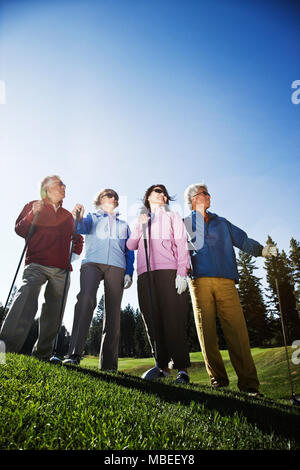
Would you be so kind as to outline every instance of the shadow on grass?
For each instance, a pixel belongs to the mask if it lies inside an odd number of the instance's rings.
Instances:
[[[251,398],[246,394],[229,390],[216,391],[207,386],[200,386],[191,384],[187,385],[176,385],[160,380],[150,382],[123,372],[106,372],[80,366],[75,366],[65,366],[81,374],[85,374],[109,383],[114,383],[121,386],[138,390],[147,393],[156,395],[165,401],[171,403],[180,403],[183,405],[189,405],[192,401],[204,405],[206,409],[218,411],[221,416],[230,416],[237,412],[246,418],[249,423],[256,424],[258,428],[265,432],[278,434],[291,439],[296,442],[300,442],[300,436],[299,432],[300,424],[300,407],[286,405],[264,397]]]

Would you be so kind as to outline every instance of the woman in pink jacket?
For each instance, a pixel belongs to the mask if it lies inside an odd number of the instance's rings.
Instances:
[[[144,318],[149,339],[157,364],[157,377],[165,377],[170,376],[169,362],[173,361],[174,368],[179,370],[175,383],[189,383],[187,369],[190,365],[187,337],[188,294],[186,277],[190,268],[189,255],[185,227],[179,214],[170,210],[169,205],[170,197],[164,185],[158,184],[148,188],[144,197],[145,213],[141,214],[127,244],[128,250],[138,250],[137,257],[138,291],[139,305]],[[147,261],[144,243],[146,237],[151,285],[151,300],[148,280]],[[152,373],[151,378],[157,378]]]

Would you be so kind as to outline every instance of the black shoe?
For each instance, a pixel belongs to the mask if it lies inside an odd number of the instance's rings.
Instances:
[[[178,384],[188,384],[189,382],[189,377],[187,373],[183,372],[179,372],[175,380],[175,383]]]
[[[66,357],[66,359],[64,359],[63,364],[66,364],[79,365],[81,360],[81,356],[76,354],[72,354],[72,355]]]

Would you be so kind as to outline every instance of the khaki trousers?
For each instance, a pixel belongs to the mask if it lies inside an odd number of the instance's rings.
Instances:
[[[251,353],[247,328],[238,293],[233,280],[223,278],[203,277],[190,280],[189,284],[197,332],[205,362],[206,368],[212,382],[216,380],[217,382],[229,383],[223,360],[219,351],[216,327],[216,315],[218,315],[228,348],[230,359],[238,377],[238,386],[240,390],[245,390],[248,388],[258,388],[259,383],[255,366]]]
[[[83,355],[85,345],[94,311],[97,305],[97,292],[101,281],[104,280],[104,298],[103,327],[99,358],[99,365],[102,370],[117,370],[118,366],[118,352],[120,332],[120,313],[124,284],[125,269],[118,267],[97,263],[88,262],[82,265],[80,275],[80,291],[77,297],[77,302],[75,306],[73,324],[69,350],[69,355],[75,354],[80,356]]]
[[[39,333],[37,341],[34,346],[32,353],[39,358],[44,359],[48,359],[52,356],[55,338],[59,330],[61,323],[60,312],[63,292],[66,276],[66,271],[59,268],[43,266],[35,263],[31,263],[25,267],[22,280],[22,285],[16,294],[12,305],[2,327],[0,335],[0,339],[5,342],[6,351],[18,353],[21,349],[26,339],[38,309],[38,299],[41,288],[43,284],[47,283],[44,294],[45,300],[42,306],[41,313],[39,319]],[[70,280],[69,276],[66,294],[64,301],[64,307],[65,307]]]

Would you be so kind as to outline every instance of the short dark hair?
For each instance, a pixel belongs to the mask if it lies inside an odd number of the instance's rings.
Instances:
[[[146,191],[144,195],[143,202],[144,206],[149,210],[150,210],[150,205],[148,199],[152,191],[157,187],[163,190],[165,197],[166,195],[167,200],[166,204],[169,204],[169,201],[174,201],[175,199],[174,197],[170,196],[165,186],[166,185],[160,184],[153,184],[155,185],[151,185]]]

